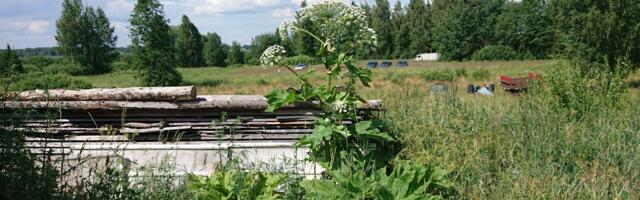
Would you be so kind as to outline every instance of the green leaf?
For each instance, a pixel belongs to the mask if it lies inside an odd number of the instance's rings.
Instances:
[[[300,93],[298,96],[299,100],[303,102],[305,102],[317,97],[317,94],[315,89],[310,84],[304,83],[301,88]]]
[[[285,105],[295,103],[296,97],[295,91],[287,91],[279,89],[275,90],[274,90],[264,97],[266,97],[268,101],[268,107],[266,111],[268,112],[272,112],[277,109]]]
[[[381,132],[375,125],[372,121],[362,121],[358,123],[355,126],[356,131],[360,137],[373,139],[376,140],[381,141],[392,142],[396,140],[387,133],[385,132]]]
[[[371,78],[372,73],[371,70],[357,67],[350,62],[345,63],[345,66],[346,64],[348,70],[357,77],[364,86],[369,87],[370,87],[369,83],[372,81]]]
[[[316,123],[313,133],[309,135],[305,136],[298,141],[295,146],[297,147],[302,146],[307,146],[311,148],[321,145],[324,140],[329,140],[331,137],[332,132],[332,128],[321,124],[317,122]]]

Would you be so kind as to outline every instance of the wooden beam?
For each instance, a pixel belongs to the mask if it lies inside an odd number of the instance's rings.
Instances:
[[[24,109],[35,108],[71,110],[110,110],[133,109],[164,110],[180,110],[207,109],[236,111],[240,110],[253,111],[265,111],[268,105],[267,100],[264,96],[252,95],[211,95],[209,96],[198,96],[196,100],[188,101],[169,102],[155,101],[127,101],[111,100],[89,101],[5,101],[1,104],[4,108],[13,109]],[[296,110],[306,108],[319,108],[319,104],[311,102],[295,105],[284,106],[283,108],[295,108]],[[380,100],[370,100],[361,105],[361,109],[376,109],[380,108],[381,104]]]
[[[182,87],[142,87],[120,88],[104,88],[81,90],[36,90],[10,94],[6,99],[8,100],[25,101],[168,101],[191,100],[196,100],[196,88],[193,86],[184,86]]]

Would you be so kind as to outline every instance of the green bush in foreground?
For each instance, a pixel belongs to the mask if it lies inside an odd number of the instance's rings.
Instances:
[[[472,60],[481,61],[507,60],[512,60],[517,59],[518,55],[516,51],[512,48],[508,46],[502,45],[496,45],[492,46],[487,46],[473,53],[471,57]]]
[[[10,84],[9,89],[13,91],[33,90],[38,89],[89,89],[93,87],[90,83],[75,79],[76,78],[63,74],[58,74],[48,75],[40,73],[33,74],[28,74],[23,76],[16,81]]]
[[[447,172],[438,168],[431,168],[420,165],[416,165],[405,162],[399,162],[393,169],[391,173],[387,173],[385,168],[374,171],[371,175],[367,175],[363,165],[359,164],[351,168],[342,168],[338,170],[332,171],[332,179],[328,180],[311,180],[303,182],[302,185],[306,191],[305,199],[377,199],[384,200],[407,199],[441,199],[452,186],[446,177]]]

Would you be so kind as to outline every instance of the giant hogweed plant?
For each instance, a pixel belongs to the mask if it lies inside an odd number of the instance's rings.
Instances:
[[[269,104],[268,111],[273,111],[285,105],[306,102],[314,102],[320,105],[324,112],[315,120],[313,133],[302,138],[296,145],[310,148],[309,159],[317,162],[327,169],[335,169],[341,166],[346,158],[370,161],[377,166],[384,164],[394,155],[393,151],[384,148],[391,148],[396,141],[392,135],[385,131],[384,123],[377,119],[363,119],[358,117],[359,107],[367,102],[356,91],[357,84],[369,87],[372,74],[370,70],[358,67],[353,62],[354,49],[362,48],[375,43],[375,34],[368,26],[364,12],[359,8],[338,2],[328,1],[304,8],[299,13],[301,19],[310,19],[319,24],[320,31],[313,33],[297,27],[295,23],[286,21],[279,28],[280,36],[287,40],[291,32],[298,34],[309,34],[322,44],[316,55],[321,58],[326,71],[325,83],[318,85],[312,84],[309,79],[311,72],[300,74],[282,62],[285,51],[283,47],[275,45],[266,49],[260,59],[263,65],[276,65],[287,69],[297,77],[303,84],[297,89],[283,90],[279,89],[271,92],[266,96]]]

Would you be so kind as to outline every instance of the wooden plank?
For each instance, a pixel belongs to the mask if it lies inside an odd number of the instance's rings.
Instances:
[[[183,86],[181,87],[141,87],[119,88],[101,88],[82,90],[36,90],[10,94],[7,98],[8,99],[20,101],[168,101],[191,100],[196,100],[196,88],[193,86]]]

